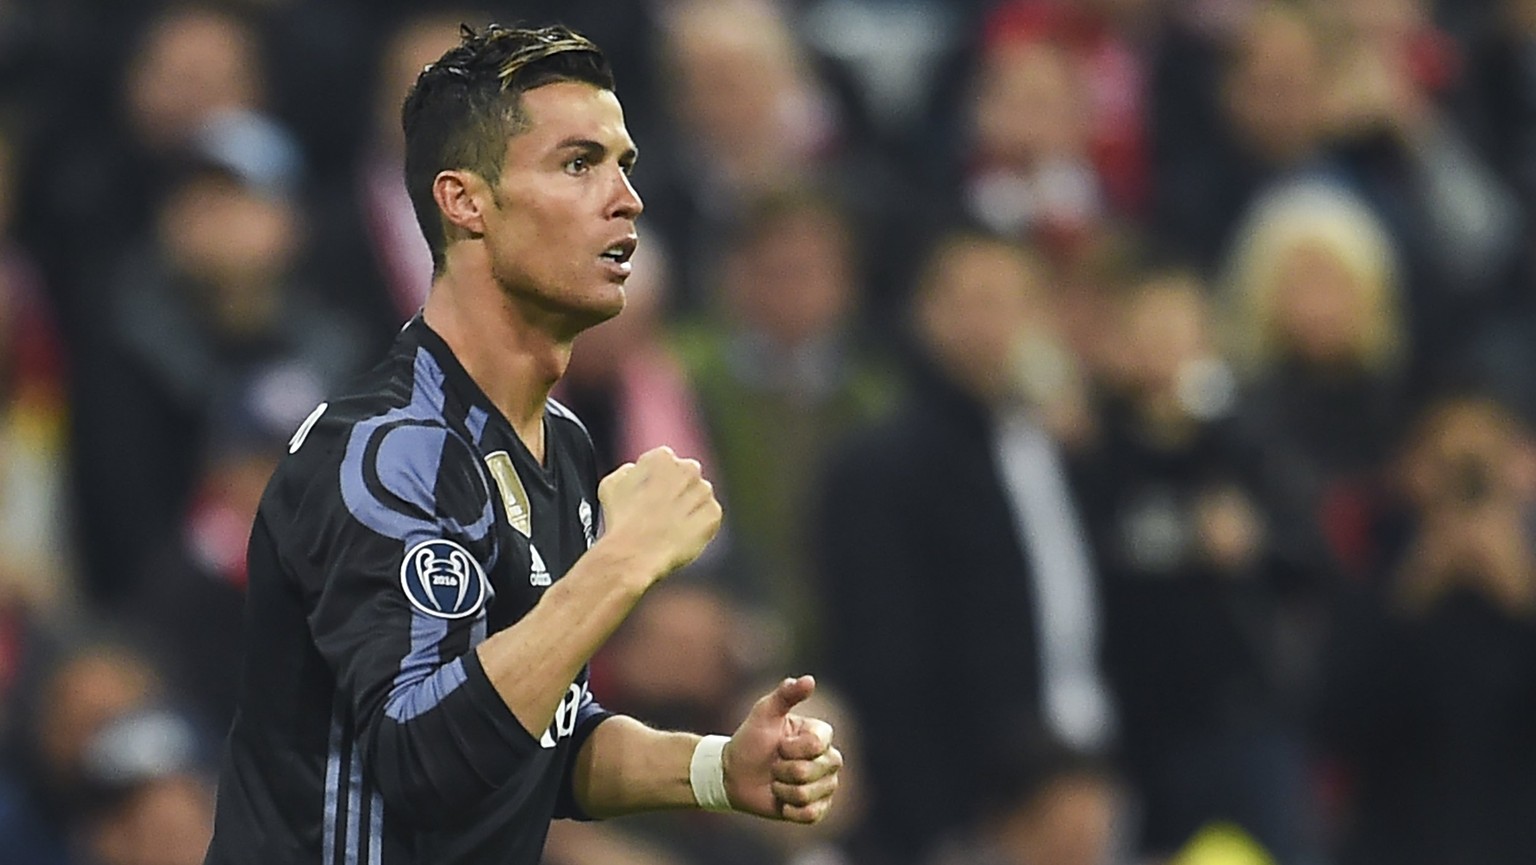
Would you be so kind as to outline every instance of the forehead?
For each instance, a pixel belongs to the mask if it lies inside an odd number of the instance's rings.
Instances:
[[[617,154],[635,147],[625,125],[621,104],[613,92],[587,83],[566,81],[547,84],[521,94],[522,111],[527,119],[526,129],[509,140],[509,155],[535,156],[573,140],[597,142]]]

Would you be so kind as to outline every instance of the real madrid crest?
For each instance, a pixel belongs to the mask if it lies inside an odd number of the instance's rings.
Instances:
[[[486,456],[486,464],[499,489],[507,518],[510,525],[526,537],[531,537],[531,507],[529,497],[523,483],[516,471],[511,457],[507,451],[496,451]]]

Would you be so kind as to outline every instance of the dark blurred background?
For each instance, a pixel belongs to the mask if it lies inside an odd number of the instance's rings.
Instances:
[[[603,702],[661,725],[727,732],[752,694],[786,672],[814,672],[850,763],[834,816],[813,831],[691,813],[553,828],[550,865],[1528,865],[1536,861],[1536,212],[1536,1],[1524,0],[552,0],[462,6],[400,0],[0,0],[0,862],[9,865],[197,865],[210,828],[213,762],[236,696],[247,532],[266,478],[312,407],[376,358],[425,297],[431,265],[403,188],[398,107],[416,73],[456,41],[459,23],[564,21],[606,48],[642,158],[634,179],[647,204],[628,312],[582,337],[558,396],[586,419],[605,469],[663,442],[703,461],[725,500],[728,527],[705,560],[656,590],[593,664]]]

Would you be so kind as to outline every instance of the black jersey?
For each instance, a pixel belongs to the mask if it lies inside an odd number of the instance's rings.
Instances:
[[[574,416],[553,401],[546,404],[546,461],[539,465],[440,338],[418,318],[403,331],[387,357],[352,394],[321,405],[295,435],[262,500],[250,543],[247,646],[239,707],[222,760],[215,831],[207,865],[519,865],[538,862],[551,817],[580,816],[569,790],[570,765],[580,744],[605,714],[587,691],[587,670],[572,684],[548,731],[524,731],[488,680],[472,647],[522,618],[594,541],[597,475],[589,437]]]

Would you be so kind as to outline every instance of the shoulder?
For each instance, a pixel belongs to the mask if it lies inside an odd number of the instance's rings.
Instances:
[[[434,399],[419,383],[397,375],[363,381],[361,389],[319,405],[295,434],[274,483],[302,495],[339,495],[346,508],[369,525],[379,522],[387,513],[428,514],[462,510],[475,513],[490,493],[477,452],[466,433],[443,413],[440,387]]]

